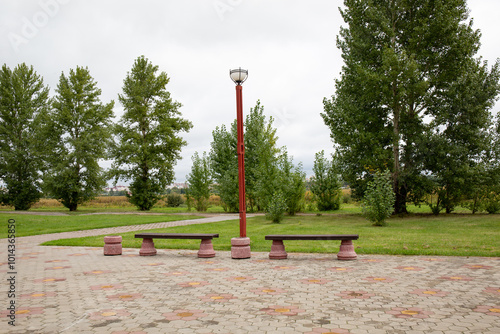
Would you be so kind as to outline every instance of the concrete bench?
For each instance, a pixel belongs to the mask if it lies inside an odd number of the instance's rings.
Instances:
[[[264,240],[272,240],[271,252],[269,254],[269,259],[287,259],[287,254],[283,242],[285,240],[341,240],[340,250],[337,256],[337,260],[354,260],[357,258],[357,254],[355,253],[353,244],[351,240],[356,240],[360,237],[357,235],[267,235]]]
[[[198,253],[198,257],[203,258],[209,258],[215,256],[215,252],[213,248],[212,239],[214,238],[218,238],[220,234],[198,234],[176,233],[138,233],[140,234],[135,234],[135,238],[142,238],[143,240],[139,254],[142,256],[153,256],[157,254],[154,244],[153,239],[201,239],[200,248]]]

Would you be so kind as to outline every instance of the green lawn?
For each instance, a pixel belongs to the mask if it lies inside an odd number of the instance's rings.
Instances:
[[[70,215],[78,215],[90,213],[117,212],[143,212],[132,206],[103,206],[101,207],[80,205],[77,211],[71,212],[66,208],[62,206],[46,206],[31,208],[28,212],[55,212],[64,213]],[[361,204],[354,202],[346,204],[342,204],[340,210],[322,211],[307,211],[307,213],[320,214],[362,214]],[[203,214],[194,210],[188,211],[186,204],[178,207],[161,207],[157,206],[152,208],[149,212],[156,213],[169,213],[173,214],[178,213],[196,213]],[[430,207],[426,205],[416,206],[409,203],[407,207],[409,213],[425,213],[431,214]],[[206,213],[225,213],[222,206],[210,206]],[[453,213],[471,213],[470,210],[458,206]],[[7,211],[14,211],[11,207],[0,206],[0,213]]]
[[[31,208],[28,212],[54,212],[63,213],[69,215],[79,215],[93,213],[99,213],[112,212],[116,213],[123,212],[135,212],[140,213],[144,212],[134,207],[120,207],[116,206],[100,207],[91,207],[79,206],[77,211],[70,212],[67,208],[63,207],[54,207],[43,207]],[[188,211],[186,206],[179,207],[153,207],[148,213],[168,213],[172,214],[179,213],[192,213],[194,214],[199,213],[194,210]],[[213,206],[208,209],[206,213],[224,213],[224,209],[220,206]],[[2,206],[4,207],[0,207],[0,213],[7,211],[13,212],[15,210],[13,208]]]
[[[14,218],[16,222],[16,237],[53,233],[93,229],[111,227],[143,224],[201,218],[200,216],[186,215],[174,215],[170,214],[158,215],[137,215],[139,214],[119,215],[114,214],[84,215],[54,216],[0,213],[0,220],[5,228],[0,229],[0,238],[7,238],[7,221]]]
[[[463,256],[500,256],[500,215],[487,215],[455,214],[435,216],[431,215],[414,214],[403,218],[397,217],[389,218],[387,227],[374,227],[360,215],[339,215],[305,216],[286,217],[282,224],[273,224],[261,216],[247,219],[247,234],[251,239],[251,250],[268,252],[272,242],[264,240],[265,235],[270,234],[359,234],[360,238],[354,242],[358,254],[426,255]],[[150,230],[146,232],[199,233],[220,233],[220,238],[214,240],[214,250],[230,250],[230,238],[239,236],[238,220],[224,222]],[[338,253],[339,241],[285,241],[287,252]],[[47,245],[92,246],[103,247],[103,236],[69,239],[48,242]],[[199,249],[199,240],[155,240],[155,246],[159,248],[180,249]],[[122,233],[124,248],[140,247],[141,239],[135,239],[134,234],[139,232]]]

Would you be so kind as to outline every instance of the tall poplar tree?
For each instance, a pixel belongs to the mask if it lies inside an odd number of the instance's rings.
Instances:
[[[212,175],[215,182],[215,190],[220,197],[225,211],[232,212],[238,212],[239,208],[238,187],[238,165],[236,148],[237,142],[235,122],[233,123],[232,130],[228,131],[225,125],[217,126],[212,133],[213,140],[211,143],[211,149],[209,155],[211,161]]]
[[[464,140],[468,137],[459,123],[474,119],[466,131],[480,134],[469,138],[475,142],[484,140],[492,114],[488,111],[498,93],[498,62],[489,70],[486,63],[474,58],[479,48],[480,32],[472,27],[465,0],[345,0],[341,15],[348,26],[342,27],[336,43],[342,52],[344,63],[340,79],[336,80],[336,94],[330,99],[324,99],[324,121],[330,127],[344,179],[349,183],[358,197],[362,196],[370,177],[369,170],[383,170],[387,167],[391,171],[395,195],[395,213],[406,212],[406,203],[411,200],[418,202],[431,186],[426,175],[446,173],[439,161],[433,163],[428,157],[443,157],[456,148],[452,145],[457,139]],[[462,155],[468,164],[472,164],[480,149]],[[463,145],[464,149],[477,149],[471,145]]]
[[[284,149],[277,147],[277,141],[276,130],[273,126],[273,117],[266,118],[263,107],[258,100],[256,105],[251,109],[244,122],[245,132],[244,138],[245,144],[245,180],[246,196],[251,210],[256,209],[264,209],[271,197],[275,189],[275,183],[279,185],[279,159]],[[239,204],[238,197],[238,165],[236,147],[237,136],[236,119],[229,130],[223,125],[213,130],[213,140],[211,144],[210,159],[216,185],[216,189],[228,211],[238,211]]]
[[[192,157],[192,164],[191,171],[187,177],[187,182],[189,186],[189,194],[195,201],[196,211],[207,211],[208,207],[208,201],[210,197],[212,182],[210,163],[210,159],[204,151],[202,157],[196,151]]]
[[[30,67],[23,63],[17,66],[12,71],[5,63],[0,70],[0,187],[6,187],[0,190],[0,203],[14,206],[15,210],[27,210],[42,197],[40,179],[43,163],[39,148],[43,141],[40,137],[39,119],[48,106],[48,98],[49,88],[43,84],[43,79]]]
[[[101,89],[97,88],[97,83],[90,74],[88,68],[78,67],[70,70],[69,75],[61,74],[54,101],[45,121],[45,150],[49,168],[44,176],[44,187],[49,194],[57,199],[71,211],[75,211],[79,205],[99,195],[106,185],[107,176],[104,170],[99,164],[100,160],[106,158],[111,139],[111,120],[113,116],[114,101],[105,104],[100,101]]]
[[[273,126],[274,119],[271,117],[266,118],[264,112],[264,108],[258,100],[253,108],[251,108],[245,119],[245,178],[247,198],[251,209],[255,207],[260,210],[265,209],[274,191],[276,190],[273,184],[279,182],[276,176],[280,170],[278,165],[280,155],[287,149],[278,147],[277,142],[278,138],[276,132],[278,131]]]
[[[141,210],[150,210],[156,202],[160,199],[160,195],[173,180],[176,161],[181,158],[180,154],[181,148],[187,144],[178,133],[182,131],[189,131],[192,127],[191,122],[182,118],[179,109],[182,104],[173,101],[166,87],[170,80],[165,72],[158,72],[160,67],[153,65],[146,57],[142,56],[135,60],[131,71],[127,75],[124,81],[123,94],[119,94],[119,100],[126,110],[115,128],[115,133],[117,141],[112,151],[113,162],[112,173],[116,181],[120,179],[131,180],[130,188],[131,192],[130,201]]]
[[[341,185],[336,167],[335,161],[330,161],[325,155],[324,150],[316,153],[313,168],[314,176],[311,177],[311,190],[317,202],[318,208],[321,211],[336,210],[340,209],[342,194]]]

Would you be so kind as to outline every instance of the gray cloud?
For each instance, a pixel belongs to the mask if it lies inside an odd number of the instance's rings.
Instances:
[[[176,168],[176,179],[183,182],[190,169],[192,153],[209,151],[212,131],[218,125],[231,123],[235,117],[235,96],[234,85],[228,75],[229,69],[240,66],[249,70],[249,77],[243,87],[244,109],[246,113],[260,99],[267,115],[273,116],[278,129],[279,145],[287,147],[295,162],[303,162],[305,170],[310,173],[315,153],[323,149],[330,154],[333,150],[328,131],[319,114],[322,110],[322,99],[334,94],[334,79],[338,77],[343,63],[334,41],[342,23],[338,10],[341,1],[321,0],[189,0],[147,1],[48,0],[30,1],[0,0],[0,61],[12,67],[22,62],[32,65],[52,89],[56,87],[60,74],[78,65],[88,66],[103,92],[102,101],[117,100],[125,76],[138,56],[145,55],[171,78],[169,86],[173,98],[183,104],[181,110],[184,116],[193,122],[195,128],[183,136],[188,143]],[[480,28],[483,35],[480,54],[492,63],[498,55],[498,45],[496,37],[496,18],[500,5],[497,0],[474,0],[468,2],[476,28]],[[114,113],[119,116],[123,111],[118,102]]]

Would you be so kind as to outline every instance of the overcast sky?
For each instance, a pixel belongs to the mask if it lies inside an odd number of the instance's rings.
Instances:
[[[259,98],[266,115],[274,117],[280,146],[286,146],[295,163],[302,162],[307,175],[311,176],[314,153],[324,150],[328,153],[333,153],[329,130],[324,124],[320,114],[323,110],[322,100],[334,94],[334,79],[339,77],[342,61],[335,43],[342,21],[338,9],[344,2],[339,0],[108,0],[0,0],[0,65],[5,63],[12,68],[23,62],[32,65],[50,87],[53,94],[61,73],[77,66],[87,66],[101,89],[103,102],[115,101],[115,115],[120,116],[124,111],[116,99],[122,88],[124,78],[138,56],[144,55],[170,77],[168,88],[174,100],[183,104],[180,112],[195,125],[189,133],[181,134],[188,144],[182,151],[183,159],[179,161],[175,169],[177,182],[184,182],[191,167],[191,157],[195,151],[209,151],[214,127],[224,124],[229,125],[236,117],[235,85],[229,77],[229,69],[241,67],[249,70],[249,76],[243,87],[243,106],[245,115]],[[474,27],[482,31],[480,55],[492,64],[499,55],[498,23],[500,10],[500,0],[469,0],[470,15],[474,20]]]

